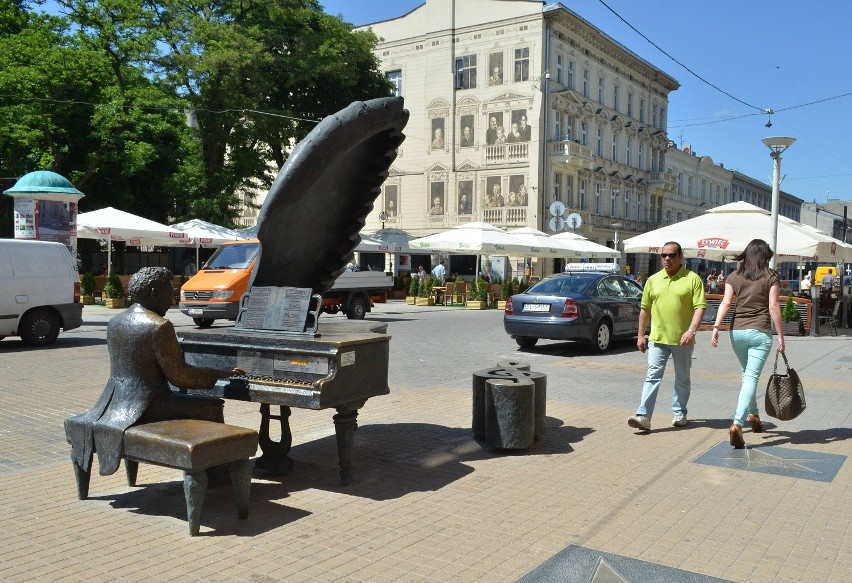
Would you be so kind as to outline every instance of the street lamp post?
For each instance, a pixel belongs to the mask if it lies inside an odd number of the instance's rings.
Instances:
[[[789,137],[767,137],[762,140],[765,145],[771,149],[770,155],[774,163],[773,186],[772,190],[771,211],[771,221],[770,246],[774,253],[770,261],[770,269],[776,268],[778,254],[777,245],[778,221],[781,174],[781,154],[791,145],[795,142],[795,138]]]
[[[617,222],[610,225],[614,230],[614,249],[620,253],[619,245],[618,230],[623,227],[623,223]],[[621,255],[619,255],[619,259],[615,262],[620,264]]]

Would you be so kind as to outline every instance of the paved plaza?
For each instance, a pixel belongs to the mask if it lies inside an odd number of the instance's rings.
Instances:
[[[0,341],[0,581],[342,582],[685,581],[838,582],[852,580],[852,461],[852,343],[846,329],[838,336],[789,338],[788,357],[804,381],[809,406],[800,418],[785,423],[765,417],[766,433],[744,432],[749,450],[734,452],[726,439],[739,388],[738,366],[725,334],[715,350],[706,331],[698,334],[687,428],[672,428],[669,406],[674,370],[668,370],[649,433],[638,433],[625,423],[637,406],[647,362],[630,341],[601,356],[570,342],[545,342],[524,352],[502,330],[501,312],[445,307],[415,307],[396,301],[378,305],[368,319],[387,323],[390,341],[390,395],[371,398],[360,412],[353,455],[353,485],[339,485],[332,411],[292,410],[294,470],[277,478],[254,472],[249,520],[237,520],[233,494],[227,486],[208,491],[199,537],[189,537],[180,471],[140,464],[137,487],[127,487],[123,469],[111,476],[92,476],[89,500],[78,501],[63,419],[92,407],[108,376],[105,324],[117,312],[101,307],[85,307],[83,328],[62,334],[54,347],[28,350],[16,338]],[[471,434],[471,373],[509,359],[521,359],[548,376],[546,435],[527,452],[493,452]],[[258,404],[227,401],[225,422],[257,429]],[[171,309],[177,332],[193,328],[190,320]],[[346,320],[337,315],[323,316],[322,323]],[[771,362],[760,379],[763,387],[771,370]]]

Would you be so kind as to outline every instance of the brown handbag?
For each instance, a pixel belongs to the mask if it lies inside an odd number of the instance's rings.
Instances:
[[[778,374],[777,368],[778,362],[778,352],[776,352],[775,366],[767,385],[765,397],[765,410],[767,415],[783,421],[794,419],[806,409],[806,401],[803,386],[799,377],[795,370],[789,366],[786,354],[781,353],[787,370],[786,374]]]

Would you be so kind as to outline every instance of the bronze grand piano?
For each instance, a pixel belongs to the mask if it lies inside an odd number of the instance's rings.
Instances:
[[[262,454],[254,466],[273,473],[282,473],[294,466],[289,456],[292,440],[288,419],[291,407],[319,410],[330,408],[337,409],[333,418],[337,440],[341,481],[345,485],[351,483],[351,452],[358,411],[370,397],[389,394],[388,379],[389,341],[385,324],[353,321],[344,321],[320,325],[316,337],[301,337],[235,328],[183,330],[179,334],[186,361],[195,365],[222,369],[239,368],[247,374],[219,380],[213,390],[197,393],[224,398],[261,403],[260,444]],[[269,436],[269,424],[272,419],[280,420],[281,440],[275,444]],[[279,406],[279,415],[272,415],[271,406]]]

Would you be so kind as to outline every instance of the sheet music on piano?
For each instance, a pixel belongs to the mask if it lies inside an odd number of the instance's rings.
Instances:
[[[318,313],[311,312],[311,302],[314,297],[311,288],[282,287],[268,286],[253,286],[248,293],[244,296],[235,327],[247,329],[276,331],[302,334],[306,332],[306,321],[309,325],[309,333],[315,332]],[[316,296],[318,305],[321,305],[321,296]],[[308,319],[312,315],[312,322]]]

